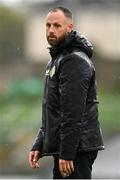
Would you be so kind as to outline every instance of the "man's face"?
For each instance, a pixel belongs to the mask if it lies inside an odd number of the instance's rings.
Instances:
[[[48,43],[52,46],[56,45],[62,40],[72,31],[73,27],[72,20],[71,20],[65,16],[63,12],[59,10],[55,11],[57,12],[49,12],[46,19],[46,35]]]

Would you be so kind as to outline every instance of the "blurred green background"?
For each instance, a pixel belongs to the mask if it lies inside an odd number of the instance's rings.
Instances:
[[[44,75],[45,67],[49,57],[46,56],[47,52],[46,46],[41,39],[43,36],[45,21],[44,17],[49,8],[55,6],[60,1],[45,3],[38,1],[38,5],[31,1],[31,4],[27,1],[20,1],[19,4],[13,4],[9,6],[2,1],[1,0],[0,7],[0,176],[14,176],[18,177],[29,176],[36,178],[38,177],[45,178],[49,178],[49,174],[53,164],[49,159],[44,160],[40,170],[32,171],[31,170],[28,165],[28,153],[38,130],[41,124],[41,109],[44,84]],[[120,63],[119,52],[117,52],[115,47],[115,52],[110,51],[108,47],[107,54],[104,54],[100,47],[90,33],[89,29],[85,30],[81,23],[82,31],[86,30],[85,35],[93,42],[95,47],[93,61],[96,68],[98,85],[99,109],[99,116],[105,143],[112,137],[118,136],[120,131],[120,109],[119,111],[120,103]],[[74,8],[82,5],[87,13],[87,8],[91,8],[89,1],[76,1],[76,6],[70,1],[62,1],[63,4],[59,3],[61,5],[72,7],[76,18],[76,29],[78,26],[79,17]],[[120,25],[116,27],[116,21],[118,25],[116,18],[120,15],[116,9],[112,11],[114,18],[115,33],[120,31]],[[98,1],[92,1],[95,14],[97,7],[101,15],[102,7],[105,2],[101,1],[101,4],[94,3]],[[85,19],[83,24],[88,22],[82,10],[80,16]],[[48,167],[47,174],[44,169],[46,165]],[[111,8],[106,13],[111,13]],[[119,39],[116,33],[116,41]],[[120,48],[120,41],[117,43]],[[119,6],[118,2],[115,7]],[[90,22],[88,26],[92,26]],[[95,31],[95,23],[93,28]],[[43,27],[39,27],[41,23]],[[37,32],[38,31],[35,29],[42,30]],[[106,42],[105,41],[107,47],[107,40]],[[113,41],[109,43],[114,43]],[[34,32],[34,35],[31,33]],[[97,37],[95,32],[95,36]]]

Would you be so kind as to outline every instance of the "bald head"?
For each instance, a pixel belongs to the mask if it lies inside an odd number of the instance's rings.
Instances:
[[[58,7],[56,8],[55,8],[49,11],[49,12],[46,19],[46,36],[49,44],[52,46],[56,45],[66,37],[73,29],[72,14],[67,10],[65,9],[67,8]]]
[[[73,20],[73,16],[71,11],[69,9],[59,6],[61,7],[56,7],[50,10],[49,12],[57,12],[58,10],[62,11],[65,16],[71,20]]]

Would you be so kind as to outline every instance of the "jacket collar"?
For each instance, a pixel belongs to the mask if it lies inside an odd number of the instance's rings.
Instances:
[[[49,48],[49,52],[52,58],[54,58],[64,50],[73,49],[77,49],[84,52],[89,58],[91,58],[93,53],[93,47],[91,43],[89,42],[85,36],[76,31],[71,31],[73,32],[69,33],[67,37],[61,41],[55,46],[49,47],[48,50]]]
[[[52,56],[50,57],[54,57],[60,53],[66,48],[70,45],[73,39],[74,38],[72,33],[73,31],[69,34],[68,35],[68,36],[55,46],[48,47],[50,55]]]

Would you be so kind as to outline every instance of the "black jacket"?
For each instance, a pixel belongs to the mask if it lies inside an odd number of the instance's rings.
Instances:
[[[93,47],[84,36],[75,31],[73,31],[61,42],[55,47],[50,47],[50,53],[52,58],[49,62],[46,69],[45,80],[45,86],[43,102],[42,125],[38,133],[37,137],[33,146],[31,150],[40,150],[43,156],[47,155],[51,155],[58,154],[61,159],[72,160],[75,158],[77,152],[81,151],[85,151],[100,150],[104,149],[98,117],[98,101],[96,91],[95,69],[90,59],[92,56]]]

